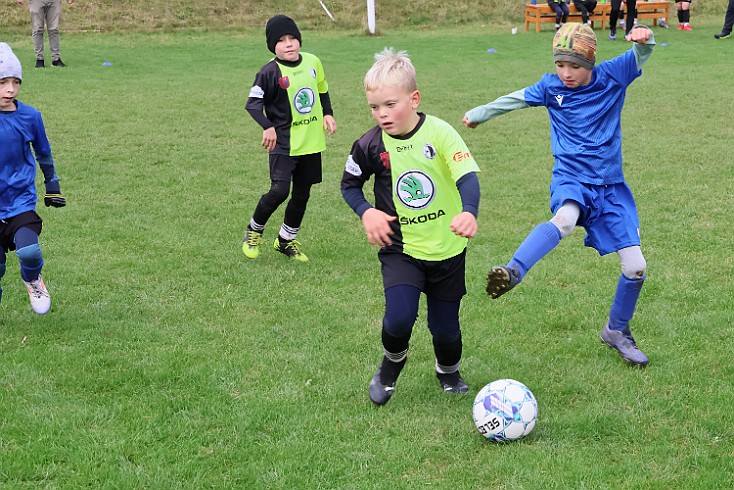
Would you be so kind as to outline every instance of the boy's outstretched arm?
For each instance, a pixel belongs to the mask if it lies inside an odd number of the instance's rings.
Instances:
[[[653,31],[649,28],[645,26],[638,26],[631,30],[629,34],[625,36],[625,40],[634,43],[633,50],[638,70],[640,70],[650,57],[656,43],[654,37]]]
[[[488,104],[476,107],[467,112],[463,118],[463,122],[466,127],[475,128],[479,124],[511,111],[530,107],[525,101],[524,95],[525,89],[522,89],[498,98]]]

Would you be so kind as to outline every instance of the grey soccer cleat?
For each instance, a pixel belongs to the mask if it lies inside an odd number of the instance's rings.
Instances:
[[[608,320],[599,337],[608,347],[616,349],[622,358],[629,363],[636,366],[643,367],[647,366],[649,360],[645,354],[638,348],[634,339],[628,328],[623,331],[609,329],[609,322]]]

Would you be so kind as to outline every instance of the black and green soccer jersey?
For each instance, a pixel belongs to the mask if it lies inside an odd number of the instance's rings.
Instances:
[[[412,132],[400,137],[392,137],[376,126],[366,133],[353,144],[342,179],[341,187],[343,193],[351,189],[361,189],[370,178],[374,177],[374,190],[375,208],[398,218],[391,223],[393,234],[393,246],[387,247],[421,260],[440,261],[456,256],[466,248],[467,239],[456,235],[450,230],[450,224],[454,217],[462,212],[462,203],[456,182],[466,174],[479,171],[477,164],[457,131],[446,122],[436,117],[420,114],[420,122]]]
[[[302,52],[299,61],[291,62],[275,59],[263,66],[256,76],[245,108],[263,128],[275,127],[277,136],[276,148],[270,153],[298,156],[321,152],[327,147],[323,126],[323,114],[332,115],[328,94],[328,85],[320,59],[311,54]]]

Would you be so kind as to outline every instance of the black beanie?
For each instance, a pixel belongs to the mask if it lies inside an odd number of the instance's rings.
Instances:
[[[280,38],[285,35],[289,34],[295,37],[301,44],[301,34],[295,22],[290,18],[284,15],[277,15],[268,20],[266,27],[266,40],[268,49],[273,53],[275,53],[275,47]]]

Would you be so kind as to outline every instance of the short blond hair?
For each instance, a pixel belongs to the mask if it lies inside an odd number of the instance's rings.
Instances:
[[[413,92],[417,90],[416,71],[406,51],[400,51],[387,47],[380,52],[374,55],[375,62],[366,74],[364,80],[364,85],[365,91],[373,91],[385,86],[395,86],[403,88],[408,92]]]

